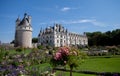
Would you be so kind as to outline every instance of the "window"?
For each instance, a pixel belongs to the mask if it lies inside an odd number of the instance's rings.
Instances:
[[[62,39],[62,34],[61,37]]]
[[[46,40],[46,43],[48,43],[48,40]]]
[[[52,40],[50,40],[50,43],[52,43]]]
[[[79,40],[79,44],[81,44],[81,40]]]
[[[57,40],[57,43],[59,43],[59,40]]]
[[[62,42],[62,39],[60,39],[60,42]]]
[[[85,40],[83,40],[84,46],[85,44]]]

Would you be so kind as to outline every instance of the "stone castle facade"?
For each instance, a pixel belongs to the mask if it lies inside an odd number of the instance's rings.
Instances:
[[[68,46],[75,45],[79,45],[84,46],[88,45],[88,39],[86,35],[84,34],[85,35],[81,35],[74,33],[68,32],[68,30],[63,27],[63,26],[59,24],[55,24],[52,28],[52,26],[48,27],[47,28],[43,30],[41,29],[39,34],[38,37],[38,44],[41,45],[49,45],[53,47]]]
[[[32,48],[32,31],[31,20],[31,16],[30,16],[25,13],[24,16],[24,18],[22,20],[18,17],[16,21],[16,25],[15,36],[15,45],[13,46],[18,47],[31,48]]]

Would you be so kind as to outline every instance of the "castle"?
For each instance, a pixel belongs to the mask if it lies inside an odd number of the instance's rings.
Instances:
[[[85,35],[81,35],[74,33],[68,32],[68,30],[63,27],[63,26],[59,24],[55,24],[52,28],[52,26],[48,27],[47,28],[43,30],[41,29],[39,34],[38,37],[38,44],[41,45],[46,45],[44,46],[49,45],[53,47],[68,46],[75,45],[79,45],[84,46],[88,45],[88,39],[86,35],[84,34]]]
[[[25,12],[24,17],[22,20],[18,17],[16,21],[16,25],[15,36],[15,45],[13,46],[18,47],[31,48],[32,48],[32,31],[31,20],[31,16],[27,15],[27,12],[26,14]]]
[[[83,35],[78,34],[69,32],[68,30],[63,27],[63,26],[59,24],[55,24],[52,28],[52,26],[48,27],[47,28],[43,30],[41,29],[39,34],[38,37],[38,45],[46,45],[44,46],[48,45],[54,47],[66,46],[77,45],[85,46],[88,45],[88,39],[86,35],[85,34]],[[32,48],[32,31],[31,20],[31,16],[30,16],[25,13],[24,16],[24,18],[22,20],[18,17],[16,21],[16,25],[15,36],[15,45],[13,46],[17,47]]]

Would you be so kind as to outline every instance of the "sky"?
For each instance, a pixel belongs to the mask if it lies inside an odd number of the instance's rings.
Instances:
[[[53,26],[56,23],[63,24],[61,25],[68,29],[68,31],[73,32],[80,34],[81,34],[84,32],[94,32],[98,31],[102,32],[111,31],[116,29],[120,29],[120,0],[0,0],[0,41],[3,43],[7,43],[12,41],[13,39],[14,41],[15,29],[15,20],[16,20],[18,16],[22,19],[23,19],[24,13],[28,13],[27,14],[32,16],[32,17],[33,37],[37,37],[39,32],[41,28],[43,29],[49,26]]]

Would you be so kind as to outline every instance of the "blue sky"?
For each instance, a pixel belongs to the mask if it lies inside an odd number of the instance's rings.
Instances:
[[[14,39],[15,27],[15,21],[18,16],[22,19],[25,12],[32,16],[32,17],[33,37],[37,37],[40,29],[41,27],[44,28],[51,25],[52,25],[53,27],[54,23],[59,23],[61,24],[70,31],[82,34],[84,32],[93,32],[98,31],[105,32],[111,30],[119,29],[120,27],[120,0],[0,0],[0,41],[5,42],[5,43],[8,42],[12,41]]]

